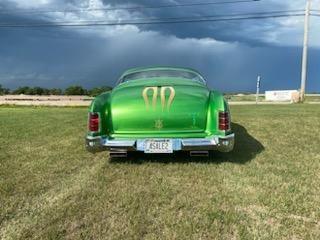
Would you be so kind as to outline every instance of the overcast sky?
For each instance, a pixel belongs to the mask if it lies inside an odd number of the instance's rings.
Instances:
[[[151,25],[145,26],[123,26],[66,28],[0,28],[0,84],[13,89],[19,86],[64,87],[71,85],[79,84],[88,88],[104,85],[114,85],[123,71],[131,67],[157,65],[167,65],[191,67],[201,71],[211,87],[223,91],[254,91],[258,73],[262,76],[262,90],[281,89],[298,89],[300,85],[301,59],[303,36],[303,17],[290,17],[286,18],[238,21]],[[215,5],[200,7],[169,8],[163,9],[123,10],[100,12],[85,12],[28,14],[21,12],[5,12],[10,9],[30,10],[41,9],[79,9],[89,7],[89,0],[0,0],[0,23],[18,23],[35,22],[42,23],[67,21],[77,22],[85,20],[127,20],[141,18],[187,17],[273,11],[305,9],[305,0],[263,0],[259,2]],[[320,18],[313,16],[311,20],[309,71],[307,90],[320,92]],[[201,1],[169,0],[160,0],[156,1],[144,0],[91,0],[91,8],[110,7],[143,6],[197,2]],[[314,0],[313,9],[320,9],[320,1]],[[203,2],[225,1],[223,0],[208,0]]]

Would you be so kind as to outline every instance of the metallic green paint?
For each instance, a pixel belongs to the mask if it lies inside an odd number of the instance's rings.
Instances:
[[[219,131],[218,126],[218,115],[220,111],[229,111],[228,105],[224,99],[222,94],[216,91],[210,91],[207,86],[199,82],[181,78],[149,78],[151,79],[136,80],[125,82],[120,84],[111,91],[105,93],[95,98],[90,107],[89,112],[100,112],[101,124],[101,130],[97,133],[88,132],[88,136],[94,137],[98,136],[107,137],[111,139],[163,138],[204,138],[213,136],[225,136],[232,132]],[[175,93],[174,98],[170,107],[163,108],[161,102],[161,87],[173,87]],[[148,109],[143,94],[144,89],[150,87],[155,87],[157,91],[156,105],[153,108],[153,104],[154,91],[148,91],[147,96],[150,106]],[[134,69],[127,71],[124,75],[137,71],[146,71],[149,69],[175,69],[175,68],[163,68]],[[166,107],[171,93],[170,91],[165,91]],[[199,74],[195,71],[187,69],[187,70]]]
[[[208,104],[209,91],[204,85],[191,81],[183,79],[171,79],[154,78],[147,80],[140,80],[130,81],[122,84],[113,91],[111,99],[111,111],[113,127],[113,132],[116,134],[142,133],[151,134],[161,132],[174,133],[197,132],[204,132],[206,125],[206,120]],[[168,108],[168,101],[167,101],[164,110],[161,105],[160,88],[166,86],[171,86],[175,91],[175,96],[169,109]],[[151,106],[153,99],[153,95],[157,95],[155,107],[150,106],[149,109],[143,97],[144,89],[151,86],[156,86],[155,91],[148,91],[147,96]],[[155,120],[162,120],[164,126],[160,129],[155,126]],[[166,100],[169,99],[171,92],[166,90],[165,94]]]

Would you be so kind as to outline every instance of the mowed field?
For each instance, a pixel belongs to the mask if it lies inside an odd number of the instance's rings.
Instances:
[[[136,155],[127,160],[109,161],[107,152],[94,155],[86,152],[84,146],[87,112],[86,108],[0,107],[0,239],[320,239],[320,107],[316,105],[274,105],[270,106],[232,106],[233,125],[237,138],[234,152],[227,154],[218,153],[208,159],[204,158],[191,158],[184,154],[172,156],[150,156]]]

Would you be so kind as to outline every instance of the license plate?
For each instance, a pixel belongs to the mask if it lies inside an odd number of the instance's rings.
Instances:
[[[145,143],[145,147],[144,152],[147,153],[173,153],[173,147],[172,140],[168,139],[164,139],[160,140],[146,140]]]

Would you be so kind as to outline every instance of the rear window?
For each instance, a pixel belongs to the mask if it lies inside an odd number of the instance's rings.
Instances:
[[[198,74],[191,72],[187,71],[175,70],[150,70],[148,71],[144,71],[132,73],[124,76],[121,80],[121,82],[126,82],[134,80],[141,80],[146,79],[163,77],[166,78],[182,78],[194,81],[197,81],[205,84],[205,80]]]

